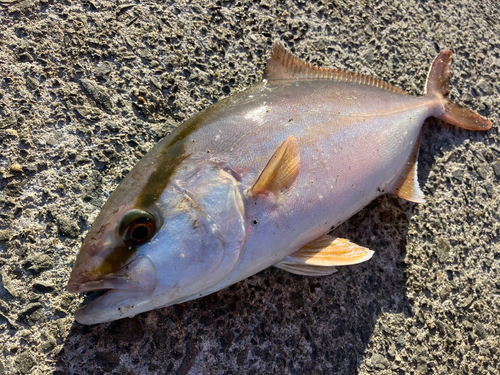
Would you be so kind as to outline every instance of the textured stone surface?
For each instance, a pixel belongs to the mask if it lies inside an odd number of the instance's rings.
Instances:
[[[9,374],[230,374],[326,374],[493,374],[500,365],[500,282],[499,208],[500,151],[499,138],[500,10],[493,0],[445,2],[391,1],[189,1],[147,2],[2,0],[0,6],[0,371]],[[74,323],[73,313],[85,298],[67,293],[64,289],[79,245],[103,203],[124,176],[153,145],[189,116],[218,100],[260,80],[271,43],[279,37],[300,56],[314,63],[352,70],[380,78],[415,95],[421,94],[430,63],[439,50],[453,49],[451,97],[494,121],[496,127],[486,134],[455,129],[432,119],[424,126],[419,159],[419,178],[428,203],[417,206],[390,196],[381,197],[334,232],[377,251],[369,263],[341,269],[329,278],[305,278],[271,268],[216,294],[195,301],[139,315],[132,319],[89,327]]]

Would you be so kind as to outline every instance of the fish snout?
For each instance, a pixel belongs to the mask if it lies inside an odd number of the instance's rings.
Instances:
[[[119,290],[139,292],[150,294],[156,289],[157,283],[157,278],[155,266],[153,261],[148,255],[142,255],[135,258],[124,266],[117,270],[104,275],[100,275],[92,272],[84,273],[72,273],[72,274],[67,286],[68,291],[72,293],[80,293],[101,290]]]

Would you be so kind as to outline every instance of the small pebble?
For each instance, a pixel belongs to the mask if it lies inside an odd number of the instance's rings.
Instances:
[[[15,163],[11,165],[10,170],[13,173],[21,173],[23,171],[23,167],[19,164],[17,163]]]

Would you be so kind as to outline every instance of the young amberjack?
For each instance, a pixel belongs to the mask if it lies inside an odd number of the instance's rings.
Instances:
[[[372,77],[307,64],[288,52],[279,42],[275,42],[262,82],[211,106],[187,121],[153,148],[135,167],[110,197],[88,233],[76,260],[68,285],[69,292],[110,290],[77,312],[76,319],[83,324],[92,324],[130,317],[142,312],[198,298],[222,289],[273,265],[296,274],[317,276],[332,274],[337,266],[354,264],[371,259],[373,252],[348,240],[329,236],[330,231],[383,193],[390,193],[414,202],[424,202],[417,180],[417,157],[421,127],[426,118],[433,117],[469,130],[489,130],[493,125],[481,116],[450,101],[449,88],[451,52],[446,50],[438,55],[429,71],[425,94],[420,97],[409,96],[399,89]]]

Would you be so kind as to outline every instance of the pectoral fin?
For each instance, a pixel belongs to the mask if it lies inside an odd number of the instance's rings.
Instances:
[[[251,195],[262,194],[269,192],[273,193],[278,198],[289,191],[293,185],[299,173],[300,161],[300,152],[298,142],[294,136],[289,136],[280,146],[275,152],[251,189]]]
[[[274,266],[295,274],[311,276],[322,276],[329,275],[336,272],[335,266],[341,266],[357,264],[368,260],[372,257],[374,252],[366,248],[355,244],[345,239],[325,235],[303,247],[290,255]]]

